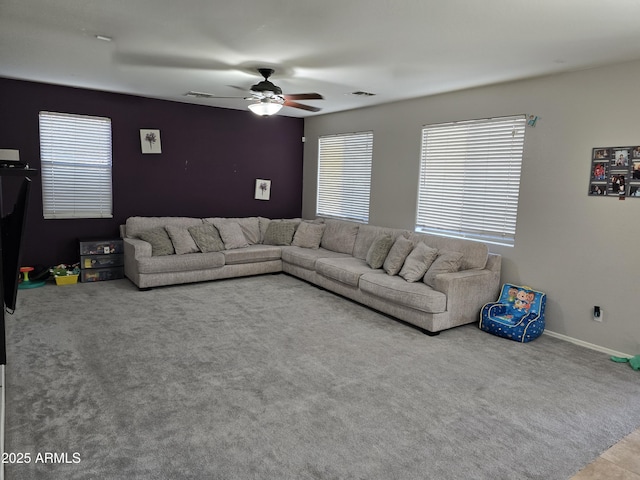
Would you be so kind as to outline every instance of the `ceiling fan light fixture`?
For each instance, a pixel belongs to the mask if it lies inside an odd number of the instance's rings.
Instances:
[[[272,102],[267,97],[260,102],[248,105],[248,108],[255,114],[261,116],[270,116],[276,113],[284,106],[280,103]]]

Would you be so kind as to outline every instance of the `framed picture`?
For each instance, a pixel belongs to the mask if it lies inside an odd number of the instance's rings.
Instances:
[[[589,190],[589,196],[631,197],[640,198],[640,146],[599,147],[592,150]]]
[[[269,200],[270,198],[271,181],[264,179],[256,179],[255,188],[255,199],[262,200]]]
[[[609,160],[610,158],[610,153],[609,149],[605,148],[597,148],[593,150],[593,159],[596,160]]]
[[[160,130],[156,129],[140,129],[141,150],[143,154],[161,154],[161,149]]]
[[[611,160],[611,168],[621,168],[623,169],[629,166],[630,148],[619,148],[614,150],[614,154]]]

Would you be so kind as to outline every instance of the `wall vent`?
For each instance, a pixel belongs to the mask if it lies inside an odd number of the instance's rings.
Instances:
[[[190,91],[186,93],[185,92],[184,96],[198,98],[213,98],[216,96],[214,95],[209,93],[193,91]]]

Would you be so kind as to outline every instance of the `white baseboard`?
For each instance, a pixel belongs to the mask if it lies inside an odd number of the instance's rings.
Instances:
[[[547,330],[546,329],[543,333],[552,337],[560,339],[574,344],[594,350],[604,353],[608,355],[627,358],[632,358],[633,355],[628,354],[609,349],[604,347],[586,342],[578,339],[554,332]]]

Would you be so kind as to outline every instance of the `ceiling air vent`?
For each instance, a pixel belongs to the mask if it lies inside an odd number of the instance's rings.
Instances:
[[[213,98],[216,96],[214,95],[209,93],[193,91],[190,91],[186,93],[185,92],[184,96],[198,98]]]

